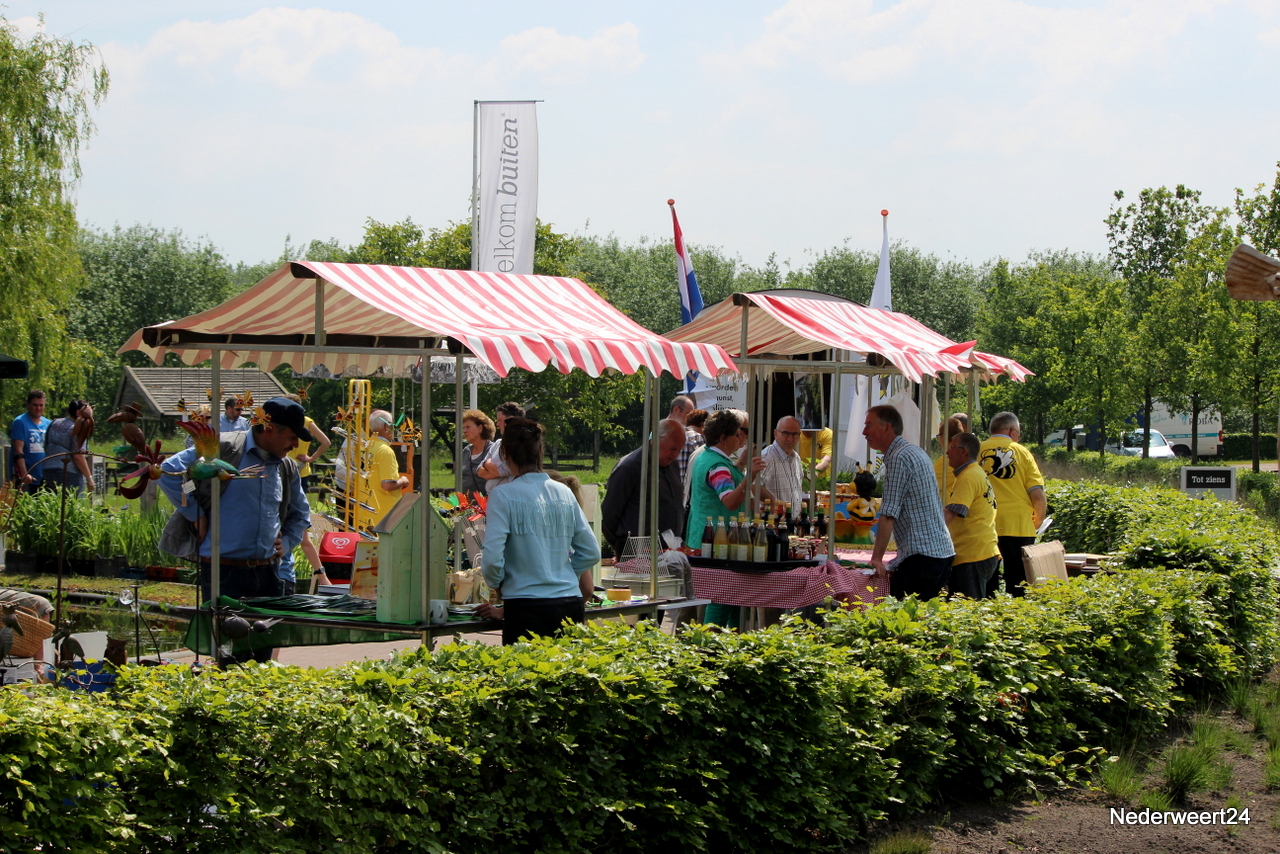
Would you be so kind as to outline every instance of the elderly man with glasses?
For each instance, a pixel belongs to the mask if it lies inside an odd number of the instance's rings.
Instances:
[[[999,549],[1004,566],[1004,580],[1006,591],[1013,596],[1023,596],[1023,584],[1026,580],[1021,547],[1034,544],[1037,529],[1047,513],[1047,501],[1044,491],[1044,479],[1032,455],[1019,441],[1022,435],[1018,418],[1013,412],[1000,412],[991,419],[989,427],[990,437],[982,443],[978,461],[988,477],[994,491],[997,509],[995,522]],[[989,591],[993,593],[999,584],[999,573],[992,578]]]
[[[761,455],[767,465],[762,476],[762,483],[777,501],[788,503],[798,511],[805,496],[803,481],[803,463],[796,450],[801,434],[801,424],[794,416],[785,416],[778,420],[774,433],[774,442],[767,446]]]

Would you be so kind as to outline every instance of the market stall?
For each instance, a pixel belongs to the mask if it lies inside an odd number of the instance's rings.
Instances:
[[[834,374],[835,404],[830,407],[830,427],[837,438],[841,431],[840,378],[847,376],[901,377],[921,385],[920,400],[932,399],[936,379],[944,379],[944,408],[949,409],[951,381],[956,378],[966,381],[974,391],[979,381],[994,381],[1003,376],[1022,382],[1033,373],[1013,360],[974,350],[975,342],[955,343],[903,313],[871,308],[837,296],[802,290],[786,289],[735,294],[704,310],[691,322],[667,334],[671,340],[719,345],[734,358],[746,380],[746,408],[752,419],[751,435],[765,437],[776,419],[772,410],[772,396],[765,392],[775,372],[810,372]],[[918,436],[932,437],[937,420],[927,405],[921,407]],[[835,523],[827,531],[826,554],[836,555]],[[772,603],[754,599],[737,603],[765,607]],[[760,582],[743,578],[743,585],[760,587]],[[818,507],[816,491],[811,489],[814,509]],[[748,506],[748,516],[755,510],[754,502]],[[838,468],[838,457],[833,462],[832,473]]]
[[[159,364],[170,351],[190,365],[212,359],[214,389],[221,385],[219,373],[250,362],[267,371],[286,364],[302,374],[321,366],[343,376],[409,371],[422,360],[430,376],[434,360],[454,359],[457,400],[461,405],[464,356],[472,355],[502,378],[515,367],[538,372],[551,366],[565,374],[577,368],[596,378],[606,371],[646,374],[646,423],[656,423],[656,381],[663,371],[679,377],[695,371],[713,375],[737,368],[721,347],[695,342],[675,342],[649,332],[618,311],[580,280],[560,277],[316,262],[291,262],[236,297],[201,314],[137,330],[119,351],[142,350]],[[446,568],[430,558],[440,553],[429,501],[415,503],[414,547],[396,549],[413,560],[413,623],[429,636],[429,601],[444,598]],[[212,490],[213,595],[219,595],[218,490]],[[429,443],[422,442],[420,463],[424,494],[430,493]],[[428,424],[432,408],[429,382],[422,387],[420,423]]]

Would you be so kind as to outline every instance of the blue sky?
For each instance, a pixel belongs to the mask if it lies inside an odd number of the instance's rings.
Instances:
[[[1009,0],[743,0],[699,3],[329,2],[287,7],[235,1],[9,0],[4,15],[29,33],[43,11],[47,33],[95,44],[112,76],[111,92],[95,116],[99,130],[84,153],[78,199],[81,222],[98,227],[146,223],[209,238],[232,261],[258,262],[279,256],[286,236],[359,241],[366,218],[438,226],[469,217],[472,103],[477,99],[540,99],[540,217],[563,231],[670,239],[667,197],[675,197],[687,240],[717,246],[759,265],[773,252],[796,265],[835,245],[878,250],[881,208],[890,209],[890,237],[943,256],[978,261],[1049,249],[1106,250],[1104,224],[1115,191],[1181,183],[1203,190],[1208,203],[1229,205],[1235,188],[1272,182],[1280,155],[1280,112],[1272,107],[1280,63],[1280,4],[1272,0],[1152,0],[1040,3]]]

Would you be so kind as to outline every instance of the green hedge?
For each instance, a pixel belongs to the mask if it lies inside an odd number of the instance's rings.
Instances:
[[[1223,433],[1223,458],[1230,460],[1247,460],[1252,459],[1253,451],[1253,440],[1252,433]],[[1277,446],[1276,434],[1263,432],[1259,436],[1259,447],[1261,459],[1272,459],[1275,455]]]
[[[911,813],[948,796],[1011,796],[1076,782],[1112,749],[1154,734],[1173,716],[1240,674],[1263,672],[1276,661],[1276,538],[1249,514],[1175,493],[1053,483],[1049,496],[1072,551],[1110,542],[1126,568],[1115,576],[1053,584],[1019,600],[891,602],[866,612],[836,613],[824,628],[795,624],[741,636],[697,628],[677,638],[618,625],[571,630],[564,638],[504,648],[464,644],[331,670],[264,667],[198,675],[179,667],[126,668],[112,694],[83,695],[47,687],[0,691],[0,803],[22,806],[0,812],[0,836],[7,844],[75,851],[341,852],[641,850],[672,843],[690,851],[841,850],[886,817]]]

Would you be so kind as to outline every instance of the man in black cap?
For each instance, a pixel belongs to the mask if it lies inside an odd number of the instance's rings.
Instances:
[[[261,466],[260,476],[222,481],[220,532],[220,593],[236,599],[281,595],[282,587],[276,571],[281,556],[297,547],[310,524],[309,507],[294,460],[286,456],[302,441],[311,442],[302,405],[279,396],[261,405],[266,418],[246,432],[221,433],[220,457],[240,469]],[[208,528],[209,486],[216,479],[192,481],[184,474],[199,455],[195,446],[165,459],[162,468],[166,474],[158,482],[180,513],[192,525],[199,542],[200,582],[205,598],[211,595],[211,539]],[[267,660],[270,650],[255,650],[254,659]]]

